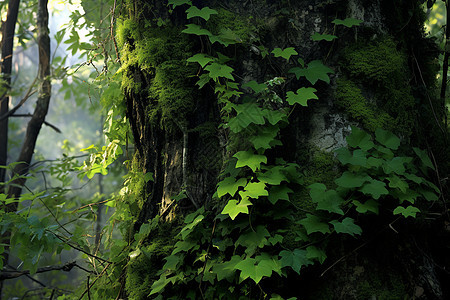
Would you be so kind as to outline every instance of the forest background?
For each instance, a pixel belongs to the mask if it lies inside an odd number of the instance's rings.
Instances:
[[[131,34],[125,17],[129,4],[118,1],[47,2],[43,1],[5,1],[0,3],[2,15],[2,110],[7,103],[9,109],[0,113],[1,128],[9,131],[0,143],[8,148],[2,158],[2,184],[0,189],[2,242],[0,249],[3,255],[0,277],[2,281],[2,298],[7,299],[111,299],[128,296],[133,299],[160,297],[164,299],[182,292],[192,298],[200,297],[209,298],[207,288],[202,289],[201,282],[231,281],[226,287],[216,286],[222,295],[235,295],[230,286],[244,286],[244,294],[250,298],[283,299],[278,293],[265,291],[259,283],[277,274],[282,277],[314,263],[323,264],[327,255],[322,237],[297,248],[284,245],[278,257],[256,249],[283,244],[283,234],[272,234],[259,225],[242,234],[251,244],[236,236],[236,246],[246,247],[245,254],[220,259],[230,266],[233,272],[221,268],[224,278],[208,278],[203,274],[208,267],[215,273],[209,248],[210,240],[196,244],[188,240],[208,217],[203,208],[187,195],[186,181],[180,192],[171,196],[180,207],[191,201],[190,208],[179,221],[170,204],[158,213],[177,225],[168,231],[179,231],[180,242],[175,245],[164,245],[157,239],[167,224],[155,218],[136,229],[136,211],[142,210],[142,203],[130,190],[139,189],[155,179],[152,172],[140,173],[135,168],[133,136],[124,104],[126,59],[124,33]],[[447,84],[448,60],[446,32],[446,3],[442,1],[425,1],[421,9],[427,14],[426,31],[439,50],[436,82],[427,88],[437,99],[444,93],[444,105],[438,117],[444,140],[448,138],[448,116],[450,104]],[[426,170],[423,177],[410,175],[413,182],[423,181],[431,191],[423,191],[445,211],[438,216],[419,206],[405,205],[391,208],[394,214],[408,219],[435,219],[444,224],[449,223],[445,194],[448,175],[439,171],[431,148],[426,150],[413,149]],[[50,95],[45,89],[45,82],[51,85],[51,97],[42,130],[37,132],[33,158],[23,167],[21,155],[28,150],[27,131],[38,110],[36,102]],[[257,194],[255,198],[268,196],[255,181],[235,177],[232,181],[223,178],[217,189],[218,197],[231,196],[238,191]],[[199,64],[218,85],[234,77],[222,62],[215,64],[215,58],[200,55],[186,59]],[[230,200],[218,212],[234,221],[250,212],[244,196],[241,201]],[[326,193],[337,193],[318,182],[310,182],[310,197],[323,205],[328,213],[340,214],[341,208],[322,202]],[[151,276],[142,274],[135,262],[143,256],[167,258],[161,268],[168,273],[154,271]],[[192,10],[186,13],[206,21],[218,11],[206,7],[197,11],[190,1],[169,1],[171,9]],[[329,221],[334,226],[333,232],[355,237],[361,234],[361,229],[352,217]],[[300,241],[306,235],[328,232],[322,220],[311,214],[301,223],[305,231],[295,238]],[[13,3],[19,6],[11,54],[5,50],[7,25]],[[190,262],[188,255],[198,256],[201,277],[198,294],[185,286],[197,286],[195,277],[183,268]],[[243,167],[256,171],[264,161],[263,155],[248,156],[248,152],[242,150],[237,157]],[[375,141],[395,151],[400,140],[389,131],[374,131]],[[256,50],[263,55],[289,60],[298,53],[291,47]],[[327,81],[328,75],[335,71],[320,64],[321,70],[313,75],[297,70],[292,71],[297,77],[306,77],[313,85],[318,80]],[[306,100],[299,91],[287,93],[288,104],[306,106],[307,100],[318,98],[311,89]],[[284,84],[281,76],[261,85],[256,83],[248,85],[256,94]],[[363,152],[369,149],[359,142],[368,143],[369,136],[355,129],[356,134],[348,143]],[[349,157],[341,150],[337,158],[342,164],[357,168],[354,151]],[[338,24],[351,30],[363,25],[356,19],[336,19]],[[239,94],[231,84],[216,92],[222,97],[229,99]],[[357,203],[358,212],[378,212],[378,206],[371,202]],[[41,45],[46,26],[50,28],[49,40],[51,52],[43,53]],[[372,186],[373,190],[362,192],[376,200],[385,193],[382,188]],[[317,42],[333,41],[337,36],[328,32],[316,34]],[[157,237],[156,254],[147,246],[150,233]],[[290,194],[290,188],[281,186],[275,192],[282,199]],[[155,16],[155,26],[163,29],[168,21],[162,16]],[[186,34],[205,35],[201,28],[190,26]],[[51,16],[49,24],[37,22],[46,15],[43,6],[47,7]],[[6,75],[4,62],[12,56],[12,70]],[[230,33],[221,40],[233,45],[237,38]],[[42,73],[45,57],[50,61],[48,74]],[[254,143],[273,142],[267,131],[265,138]],[[224,239],[214,245],[219,249],[230,242]],[[183,122],[173,125],[185,133]],[[232,273],[240,274],[234,280],[227,278]],[[118,202],[128,198],[126,207]],[[334,266],[332,260],[323,271]],[[136,204],[130,204],[132,196],[136,198]],[[240,134],[237,126],[230,131]],[[399,179],[397,188],[404,189]],[[116,27],[118,18],[122,27]],[[247,109],[256,109],[248,103]],[[226,224],[220,228],[226,232]],[[212,230],[205,225],[204,230]]]

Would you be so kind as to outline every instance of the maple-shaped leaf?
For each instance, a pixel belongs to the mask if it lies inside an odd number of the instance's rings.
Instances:
[[[240,192],[239,194],[240,194],[242,198],[248,197],[256,199],[262,196],[268,196],[268,192],[266,189],[266,184],[263,182],[250,182],[245,186],[245,190]]]
[[[345,171],[341,176],[335,180],[336,184],[337,184],[342,187],[347,188],[352,188],[361,187],[364,183],[372,180],[372,178],[366,174],[358,174],[352,173],[348,171]]]
[[[236,192],[239,188],[244,186],[247,184],[247,180],[245,178],[241,178],[237,180],[233,177],[228,177],[220,181],[217,185],[217,197],[221,197],[227,194],[227,193],[231,195],[233,197]]]
[[[289,90],[286,94],[286,99],[287,101],[290,105],[299,104],[303,106],[307,106],[307,101],[311,99],[318,99],[317,95],[314,94],[317,90],[313,88],[309,87],[308,88],[305,87],[298,89],[295,93]]]
[[[284,185],[278,185],[276,186],[272,186],[270,189],[268,199],[274,206],[279,200],[281,200],[289,201],[289,193],[293,193],[293,190],[288,187]]]
[[[345,20],[337,19],[336,19],[331,22],[337,25],[343,25],[349,28],[354,26],[358,26],[364,21],[352,18],[346,18]]]
[[[367,151],[374,147],[374,142],[373,144],[372,138],[368,133],[362,130],[355,126],[350,127],[352,130],[350,135],[346,137],[347,142],[349,146],[355,148],[360,147],[363,151]]]
[[[393,150],[397,150],[400,145],[400,139],[395,135],[391,132],[384,130],[380,128],[377,128],[375,132],[375,136],[377,141],[384,146],[389,148]]]
[[[287,61],[293,55],[298,55],[297,51],[292,47],[288,47],[290,48],[286,48],[283,50],[280,48],[276,48],[271,52],[273,53],[275,57],[282,57],[286,59]]]
[[[240,282],[241,282],[250,277],[255,283],[259,283],[260,280],[265,276],[270,277],[272,274],[272,267],[270,263],[264,263],[263,260],[258,263],[256,259],[247,257],[247,258],[243,260],[235,265],[235,269],[241,270],[240,277]]]
[[[284,111],[280,110],[276,110],[264,109],[263,111],[263,115],[271,125],[275,125],[281,121],[284,120],[286,120],[286,114]]]
[[[258,135],[251,136],[249,139],[252,143],[254,147],[256,150],[261,149],[268,149],[272,148],[271,142],[275,139],[278,134],[278,127],[274,126],[266,126],[262,128]]]
[[[308,246],[306,249],[307,252],[306,257],[306,258],[311,260],[316,259],[322,264],[325,260],[327,257],[325,251],[314,246]]]
[[[349,234],[353,236],[356,234],[359,235],[362,233],[362,230],[358,225],[354,224],[354,219],[348,217],[346,218],[340,222],[336,220],[330,221],[329,223],[333,225],[337,233],[342,233]]]
[[[364,151],[360,149],[353,150],[352,153],[347,147],[343,147],[336,150],[337,157],[340,162],[345,165],[347,164],[366,167],[367,162],[367,152]]]
[[[235,247],[242,246],[247,249],[244,251],[250,256],[254,254],[257,248],[262,248],[269,243],[267,239],[271,235],[264,226],[260,225],[256,227],[255,231],[251,230],[248,232],[240,235],[238,239],[235,243]]]
[[[366,203],[361,203],[361,202],[357,200],[353,200],[352,202],[356,207],[356,211],[360,213],[365,213],[368,211],[370,211],[376,214],[380,213],[379,212],[379,203],[376,201],[372,199],[370,199],[365,202]]]
[[[329,227],[328,224],[321,222],[320,218],[314,215],[310,214],[307,214],[306,213],[307,217],[299,221],[300,224],[303,225],[306,230],[308,235],[309,235],[316,232],[320,232],[323,234],[330,233]]]
[[[409,187],[408,183],[407,182],[396,175],[394,174],[393,174],[388,178],[389,182],[389,187],[393,188],[397,188],[404,193],[406,193],[406,192]]]
[[[209,71],[209,75],[214,81],[218,81],[219,76],[220,77],[227,78],[227,79],[234,80],[234,78],[231,73],[235,70],[234,69],[226,65],[221,64],[217,63],[213,63],[205,67],[205,71]]]
[[[227,204],[224,208],[221,213],[225,215],[228,214],[233,221],[240,213],[248,214],[248,206],[252,205],[252,203],[247,199],[249,198],[244,198],[239,202],[236,200],[229,200]]]
[[[218,275],[217,276],[217,280],[220,281],[234,276],[236,271],[235,267],[237,263],[241,262],[242,258],[237,255],[233,255],[230,260],[220,263],[215,263],[213,266],[213,272]]]
[[[258,83],[254,80],[252,80],[242,85],[243,88],[247,87],[252,89],[255,93],[259,93],[267,89],[267,88],[266,84],[260,83]]]
[[[206,65],[214,60],[215,59],[203,53],[198,53],[191,57],[186,60],[188,62],[196,62],[200,64],[203,69]]]
[[[318,183],[316,183],[309,186],[310,190],[310,195],[313,202],[317,203],[317,210],[324,210],[329,212],[343,215],[344,213],[340,206],[340,205],[344,203],[344,199],[334,190],[326,190],[325,185]]]
[[[215,10],[208,7],[203,7],[205,8],[200,9],[195,6],[191,6],[190,8],[186,10],[187,14],[187,19],[189,19],[195,17],[200,17],[207,21],[208,21],[211,15],[213,14],[217,14],[219,13]]]
[[[258,175],[258,180],[273,185],[279,185],[283,181],[288,181],[288,180],[283,170],[286,169],[282,166],[270,166],[267,171]]]
[[[409,206],[405,208],[401,206],[398,206],[393,212],[394,215],[401,214],[406,218],[408,217],[412,217],[415,218],[417,213],[421,212],[420,211],[418,208],[411,206]]]
[[[323,65],[322,61],[318,60],[314,60],[309,63],[307,68],[301,68],[297,67],[293,68],[288,71],[290,73],[294,73],[298,79],[303,76],[313,85],[319,80],[321,80],[327,83],[330,83],[330,79],[328,75],[330,73],[334,73],[334,71],[327,66]]]
[[[228,124],[231,130],[235,133],[239,132],[246,128],[253,123],[259,125],[265,124],[264,112],[256,103],[252,102],[248,102],[240,105],[233,106],[237,113],[236,117],[230,119]]]
[[[403,175],[404,174],[406,170],[404,164],[410,162],[411,157],[402,157],[399,156],[395,157],[390,160],[385,161],[382,166],[385,173],[388,174],[395,173],[399,175]]]
[[[237,158],[236,167],[237,168],[247,166],[254,172],[260,168],[261,163],[267,163],[267,157],[263,155],[259,155],[254,153],[250,151],[239,151],[234,155],[232,156]]]
[[[279,253],[282,268],[283,267],[291,267],[296,273],[300,274],[300,271],[301,267],[313,264],[313,262],[307,258],[307,251],[305,250],[298,249],[294,249],[294,251],[286,250],[284,250]]]
[[[185,4],[192,5],[192,2],[189,0],[168,0],[168,5],[172,5],[172,9],[173,9],[178,6]]]
[[[211,32],[203,28],[196,24],[187,24],[186,27],[188,27],[181,32],[183,33],[197,35],[208,35],[206,36],[212,35]]]
[[[319,41],[323,40],[327,41],[331,41],[337,38],[338,37],[334,35],[322,34],[316,33],[312,35],[311,38],[314,41]]]

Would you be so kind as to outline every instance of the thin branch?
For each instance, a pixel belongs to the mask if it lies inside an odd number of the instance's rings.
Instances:
[[[45,273],[45,272],[61,270],[68,272],[69,271],[75,266],[77,265],[75,261],[72,261],[67,263],[63,265],[58,265],[50,266],[39,268],[37,269],[36,273]],[[20,277],[25,275],[29,275],[30,274],[30,270],[25,270],[21,271],[15,270],[10,271],[8,270],[2,270],[0,273],[0,280],[12,279]]]
[[[32,84],[26,94],[14,108],[10,110],[6,113],[0,116],[0,121],[2,121],[7,118],[11,116],[28,100],[31,96],[37,92],[36,90],[32,91],[31,90],[32,86],[33,87],[36,80],[36,77],[34,81]]]
[[[48,126],[54,130],[58,133],[62,133],[62,131],[57,127],[46,121],[43,122],[43,123]],[[33,117],[33,115],[31,114],[18,114],[14,115],[9,116],[11,117]]]

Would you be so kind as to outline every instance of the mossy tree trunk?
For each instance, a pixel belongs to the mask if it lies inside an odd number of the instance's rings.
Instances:
[[[208,83],[201,90],[196,84],[200,70],[197,65],[185,63],[187,59],[197,53],[208,53],[213,46],[232,60],[228,64],[234,68],[233,77],[240,83],[252,81],[263,82],[288,74],[286,61],[270,55],[272,49],[294,47],[304,61],[321,60],[335,71],[329,84],[319,80],[314,86],[318,91],[319,100],[310,101],[308,107],[295,107],[289,117],[289,125],[280,132],[283,145],[268,154],[300,165],[303,179],[308,184],[320,182],[332,185],[341,172],[338,163],[333,158],[332,151],[346,145],[345,137],[354,125],[372,133],[378,128],[389,130],[400,136],[405,145],[424,147],[428,144],[441,154],[447,145],[440,141],[445,131],[442,127],[443,114],[431,91],[435,87],[436,55],[432,41],[425,39],[422,27],[424,19],[420,1],[366,1],[362,0],[340,1],[268,1],[192,1],[195,6],[212,8],[219,12],[208,21],[210,32],[230,29],[241,42],[229,47],[211,45],[207,38],[181,33],[187,23],[184,5],[170,11],[163,1],[127,1],[118,32],[118,43],[122,50],[123,82],[128,117],[136,146],[133,168],[154,175],[136,194],[139,200],[133,230],[137,232],[142,225],[159,214],[165,222],[177,223],[177,218],[203,206],[208,210],[223,208],[214,196],[220,171],[239,143],[249,142],[230,140],[228,129],[221,126],[221,111],[213,89]],[[443,226],[443,216],[430,223],[424,219],[412,221],[396,220],[381,213],[377,216],[358,218],[364,233],[361,238],[329,238],[327,250],[328,258],[324,265],[308,267],[300,276],[289,277],[281,283],[286,294],[304,299],[399,299],[416,297],[420,299],[443,299],[446,287],[441,284],[450,278],[442,268],[450,262],[438,248],[443,246],[439,241],[449,237]],[[287,92],[309,84],[305,79],[296,80],[290,77],[274,91],[283,98]],[[149,291],[139,294],[133,284],[151,285],[142,274],[140,278],[126,284],[130,298],[145,298]],[[365,21],[358,27],[337,27],[331,22],[335,19],[355,18]],[[315,32],[338,35],[334,42],[314,41],[310,38]],[[445,154],[436,157],[445,173],[447,166]],[[307,188],[295,192],[295,197],[302,199],[308,196]],[[168,227],[164,234],[169,238],[161,247],[170,246],[172,230]],[[147,266],[130,266],[141,273]],[[436,203],[435,212],[441,212],[441,205]]]

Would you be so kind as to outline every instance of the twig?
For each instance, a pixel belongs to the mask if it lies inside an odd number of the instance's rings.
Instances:
[[[45,121],[42,123],[48,126],[54,130],[58,133],[62,133],[60,129],[54,125],[53,125],[50,123],[46,121]],[[33,117],[33,115],[31,114],[18,114],[9,116],[10,117]]]
[[[67,263],[63,265],[50,266],[39,268],[37,269],[36,273],[43,273],[51,271],[60,270],[66,271],[66,272],[70,271],[73,267],[77,265],[75,261],[72,261]],[[0,273],[0,280],[12,279],[20,277],[25,275],[29,275],[30,274],[30,270],[25,270],[21,271],[15,270],[10,271],[8,270],[2,270]]]
[[[7,112],[1,116],[0,117],[0,121],[2,121],[7,118],[11,116],[28,100],[31,96],[37,92],[36,90],[32,91],[31,90],[35,83],[37,79],[37,77],[36,77],[31,85],[23,99],[21,99],[19,103],[12,109]]]
[[[102,204],[113,200],[114,199],[107,199],[109,200],[99,201],[101,202],[92,203],[85,205],[82,206],[78,208],[71,212],[74,213],[78,211],[87,207],[89,207]]]

